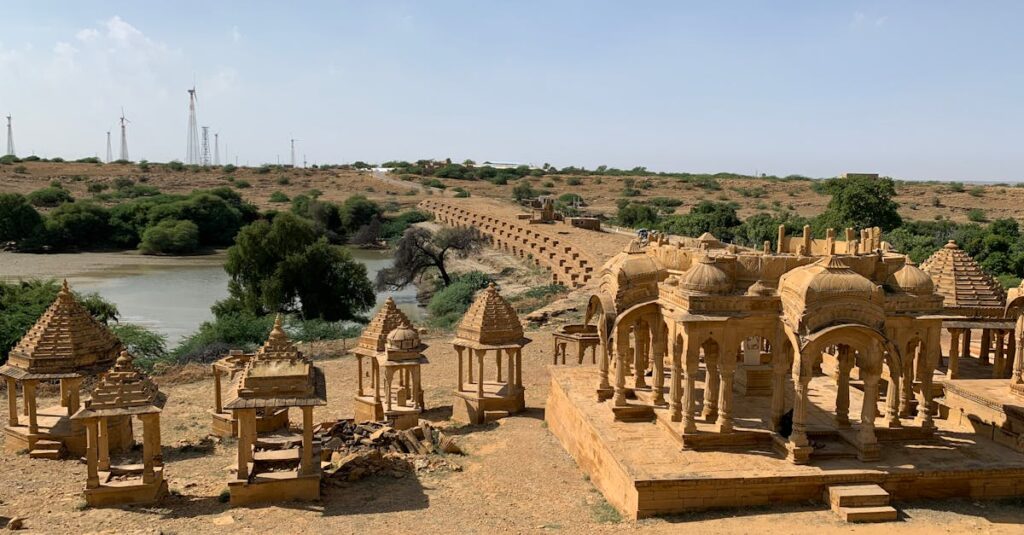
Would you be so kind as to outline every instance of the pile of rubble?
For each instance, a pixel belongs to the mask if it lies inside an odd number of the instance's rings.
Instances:
[[[418,427],[405,430],[396,430],[385,423],[367,422],[357,424],[350,420],[340,420],[324,428],[321,435],[324,458],[329,456],[330,466],[324,468],[325,475],[336,480],[353,481],[375,474],[381,474],[402,477],[411,472],[430,472],[442,470],[460,471],[462,467],[446,459],[443,455],[463,453],[452,438],[425,421],[421,421]]]

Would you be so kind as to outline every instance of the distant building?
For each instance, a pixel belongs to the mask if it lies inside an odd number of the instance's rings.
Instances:
[[[517,163],[507,162],[497,162],[486,161],[477,165],[480,167],[492,167],[496,169],[514,169],[523,166],[525,166],[531,169],[537,169],[538,167],[528,164]]]

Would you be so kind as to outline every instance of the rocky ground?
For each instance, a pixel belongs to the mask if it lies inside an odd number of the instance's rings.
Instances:
[[[213,396],[211,379],[180,383],[158,376],[169,398],[162,420],[165,463],[172,494],[160,506],[86,509],[81,494],[85,479],[85,465],[73,460],[59,461],[31,460],[25,455],[0,453],[0,517],[26,517],[25,526],[34,533],[265,533],[478,533],[517,532],[614,533],[625,529],[653,532],[677,532],[682,528],[708,533],[748,533],[772,531],[789,533],[876,532],[880,527],[844,525],[820,503],[787,508],[703,513],[635,522],[621,519],[547,430],[542,418],[548,387],[550,327],[528,333],[535,340],[523,353],[528,412],[489,425],[464,427],[449,421],[456,362],[446,338],[427,337],[429,363],[423,370],[428,417],[455,438],[467,455],[443,457],[459,469],[448,469],[438,462],[411,473],[387,471],[356,481],[326,486],[322,501],[311,504],[292,503],[250,508],[231,508],[219,499],[231,474],[235,442],[213,440],[207,436]],[[880,529],[901,533],[971,532],[1020,533],[1024,515],[1021,502],[986,502],[954,501],[903,505],[904,520]],[[327,375],[329,403],[315,414],[318,421],[351,416],[356,378],[354,358],[344,357],[320,362]],[[0,424],[7,423],[4,409]],[[178,382],[190,374],[178,374]]]

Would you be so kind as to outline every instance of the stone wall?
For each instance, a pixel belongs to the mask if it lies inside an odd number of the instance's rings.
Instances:
[[[454,227],[473,228],[479,231],[493,247],[524,259],[529,258],[537,265],[549,269],[552,274],[552,282],[571,288],[582,286],[592,278],[597,262],[593,257],[582,252],[579,246],[568,242],[565,237],[530,226],[528,222],[490,214],[467,205],[453,201],[428,199],[421,202],[419,208],[432,213],[438,223]]]

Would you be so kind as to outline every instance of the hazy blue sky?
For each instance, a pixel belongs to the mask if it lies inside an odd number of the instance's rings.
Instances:
[[[221,133],[228,159],[253,164],[288,158],[288,138],[294,136],[310,162],[443,158],[627,167],[643,164],[655,170],[726,171],[831,176],[844,171],[872,171],[904,178],[1024,180],[1024,1],[935,1],[850,2],[832,1],[599,2],[595,1],[245,2],[3,2],[0,41],[0,111],[13,113],[19,155],[69,156],[104,155],[106,130],[114,130],[122,104],[128,114],[130,157],[158,161],[185,158],[188,89],[195,75],[199,93],[199,123]]]

